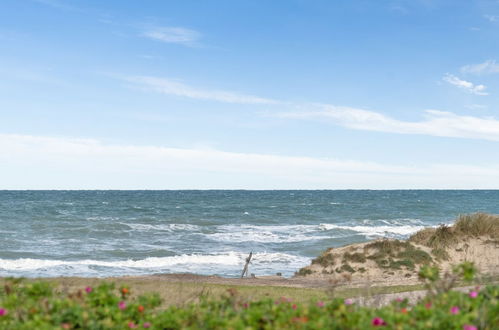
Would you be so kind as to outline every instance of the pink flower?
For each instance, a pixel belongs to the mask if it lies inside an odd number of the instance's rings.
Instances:
[[[454,306],[450,309],[450,313],[456,315],[454,314],[458,314],[460,310],[458,306]]]
[[[85,288],[85,290],[87,293],[91,293],[93,291],[92,287],[89,286]]]
[[[119,309],[124,310],[126,307],[126,303],[124,301],[120,301],[118,305]]]
[[[425,304],[425,308],[427,309],[430,309],[432,307],[432,303],[430,302],[429,302]]]
[[[297,305],[295,304],[293,304],[292,307],[292,309],[295,309],[293,310],[297,309]]]
[[[146,322],[143,324],[143,328],[150,328],[151,327],[151,323],[150,322]]]
[[[243,304],[243,306],[245,309],[249,308],[249,302],[248,304],[247,302]]]
[[[379,317],[374,317],[376,318],[372,319],[372,322],[371,322],[373,326],[382,326],[386,325],[386,323],[383,319]]]
[[[466,324],[463,326],[463,330],[475,330],[479,329],[477,327],[473,325]]]
[[[404,300],[402,298],[398,297],[396,299],[397,302],[401,302]]]
[[[344,302],[345,305],[352,305],[354,303],[352,299],[345,299]]]
[[[7,310],[3,308],[0,308],[0,316],[5,316],[7,314]]]
[[[469,294],[469,295],[471,298],[475,298],[478,297],[478,292],[476,291],[471,291]]]
[[[129,322],[128,325],[129,328],[137,328],[137,325],[133,322]]]
[[[316,305],[319,307],[324,307],[325,303],[323,301],[319,301],[319,303],[318,301]]]

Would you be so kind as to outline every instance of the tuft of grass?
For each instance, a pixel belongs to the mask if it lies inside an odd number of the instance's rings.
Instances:
[[[345,263],[349,262],[362,263],[366,262],[366,258],[365,254],[359,253],[355,253],[351,254],[347,252],[345,253],[344,253],[342,262]]]
[[[329,249],[328,251],[325,251],[324,253],[312,260],[312,264],[319,264],[324,267],[327,267],[335,264],[335,256],[331,253],[329,253]]]
[[[432,257],[426,252],[422,250],[418,249],[417,249],[411,245],[411,248],[407,248],[407,249],[398,253],[397,256],[398,258],[402,258],[411,260],[413,263],[418,264],[428,264],[432,262]]]
[[[453,227],[456,234],[460,235],[464,235],[477,237],[484,236],[488,236],[492,238],[499,239],[499,216],[482,213],[477,213],[469,215],[460,215]]]
[[[390,263],[388,267],[391,269],[395,269],[400,270],[402,266],[403,266],[410,270],[414,270],[415,266],[415,264],[412,260],[406,259],[402,259],[404,260],[400,260],[394,261],[396,260],[390,260]]]
[[[435,257],[438,260],[449,260],[450,257],[447,251],[443,248],[433,248],[431,252]],[[462,252],[462,249],[461,250]]]
[[[436,229],[434,228],[425,228],[421,230],[410,236],[408,240],[410,242],[422,245],[427,245],[427,243],[430,239],[435,233]]]
[[[435,231],[433,235],[430,238],[428,242],[428,246],[433,248],[448,247],[457,243],[458,241],[458,236],[454,232],[451,226],[444,225],[440,225]]]
[[[378,240],[373,242],[366,245],[365,244],[365,249],[369,250],[370,249],[375,249],[379,251],[380,253],[385,254],[391,255],[393,252],[413,247],[409,242],[405,241],[396,240],[382,239],[383,240]]]
[[[300,269],[299,270],[299,271],[295,273],[295,275],[302,276],[306,276],[311,274],[314,272],[310,269],[306,268],[302,268]]]
[[[388,240],[381,240],[370,243],[365,246],[366,250],[374,249],[377,251],[366,258],[373,260],[380,268],[399,269],[403,266],[411,270],[415,269],[415,265],[428,264],[432,262],[432,259],[430,255],[424,251],[417,248],[409,242],[396,240]]]
[[[492,239],[499,239],[499,216],[482,213],[473,213],[475,214],[464,215],[460,215],[453,226],[442,225],[437,228],[426,228],[416,233],[409,238],[409,241],[414,243],[424,245],[433,248],[437,248],[449,247],[469,237],[489,237]]]

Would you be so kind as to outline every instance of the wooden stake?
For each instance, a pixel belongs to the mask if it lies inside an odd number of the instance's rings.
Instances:
[[[243,278],[246,273],[247,276],[248,270],[248,266],[251,260],[252,256],[252,252],[251,251],[249,255],[246,259],[246,262],[241,275],[241,278]]]

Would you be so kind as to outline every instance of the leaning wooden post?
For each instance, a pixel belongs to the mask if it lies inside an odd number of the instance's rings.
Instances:
[[[246,258],[246,262],[242,272],[241,277],[242,279],[244,276],[246,272],[247,275],[248,271],[248,266],[251,260],[252,256],[252,252],[250,252],[249,256]]]

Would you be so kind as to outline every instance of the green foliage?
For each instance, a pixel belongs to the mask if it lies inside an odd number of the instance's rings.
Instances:
[[[381,268],[399,270],[403,267],[409,270],[414,270],[416,265],[424,265],[432,262],[431,256],[426,252],[417,248],[407,241],[391,240],[384,239],[386,240],[380,240],[367,244],[365,247],[366,254],[371,250],[376,251],[366,257],[372,260]]]
[[[7,281],[4,287],[0,289],[0,329],[127,329],[131,328],[168,329],[371,329],[379,326],[391,329],[466,329],[465,325],[473,326],[480,329],[494,329],[499,323],[499,286],[495,285],[463,292],[449,290],[428,296],[414,305],[409,305],[406,300],[397,300],[386,306],[379,308],[362,307],[349,300],[335,299],[305,303],[299,303],[287,298],[248,301],[236,289],[229,289],[221,299],[201,299],[200,303],[159,309],[160,301],[156,295],[149,295],[131,298],[131,289],[127,287],[116,288],[113,284],[102,284],[94,288],[87,287],[72,293],[56,292],[49,284],[40,282],[26,283],[19,281]],[[425,266],[420,271],[421,278],[427,282],[430,288],[442,280],[437,268]],[[472,279],[475,271],[472,264],[464,263],[454,268],[452,274],[463,279]]]
[[[347,263],[348,262],[362,263],[366,262],[366,258],[365,254],[359,253],[358,252],[356,253],[351,254],[347,252],[343,254],[343,262]]]
[[[295,275],[302,276],[304,276],[312,274],[314,272],[310,269],[306,268],[302,268],[297,272],[296,271]]]
[[[329,249],[316,258],[312,260],[312,264],[319,264],[324,267],[325,267],[336,264],[335,263],[335,256],[331,253],[330,252],[331,249]]]

